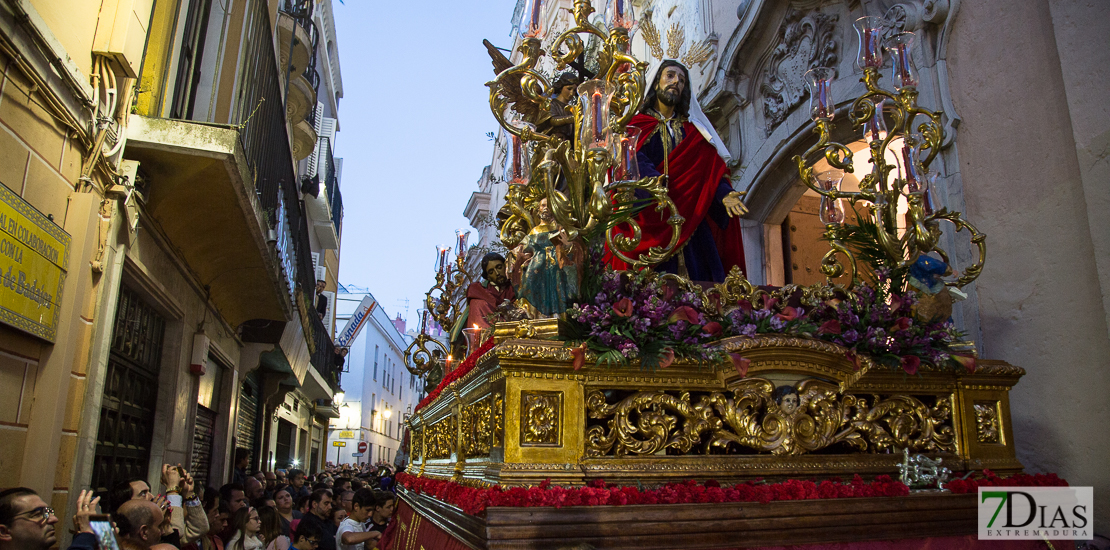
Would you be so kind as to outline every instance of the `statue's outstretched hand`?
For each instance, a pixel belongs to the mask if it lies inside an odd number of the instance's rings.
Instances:
[[[747,192],[742,192],[732,191],[725,196],[722,200],[727,212],[730,217],[737,217],[746,215],[748,213],[748,209],[741,199]]]

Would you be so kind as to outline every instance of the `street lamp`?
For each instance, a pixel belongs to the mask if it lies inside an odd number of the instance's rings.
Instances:
[[[333,401],[338,404],[338,403],[342,403],[345,397],[345,393],[341,391],[334,394]]]
[[[383,413],[383,416],[387,419],[391,417],[391,410],[389,409],[385,409]]]

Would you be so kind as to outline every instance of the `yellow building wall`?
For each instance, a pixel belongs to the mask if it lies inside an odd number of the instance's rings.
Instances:
[[[93,60],[91,51],[102,6],[101,2],[89,0],[30,0],[31,5],[45,22],[54,36],[66,51],[86,78],[91,75]]]

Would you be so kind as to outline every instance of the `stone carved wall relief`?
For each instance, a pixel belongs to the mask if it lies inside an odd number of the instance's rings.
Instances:
[[[837,15],[823,14],[816,11],[807,12],[791,9],[787,15],[778,34],[777,44],[772,51],[762,78],[760,89],[762,97],[766,134],[770,135],[776,127],[784,121],[790,112],[809,95],[804,76],[809,69],[822,66],[836,67],[838,45],[835,34]]]

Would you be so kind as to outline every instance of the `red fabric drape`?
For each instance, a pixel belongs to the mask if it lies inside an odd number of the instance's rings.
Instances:
[[[398,500],[398,506],[393,518],[378,544],[378,548],[386,550],[469,550],[468,546],[441,529],[433,523],[420,515],[403,500]]]
[[[706,216],[713,202],[719,183],[729,170],[712,144],[705,140],[693,124],[686,122],[684,126],[685,137],[670,154],[668,164],[669,178],[668,193],[685,222],[681,228],[678,246],[686,242]],[[665,246],[669,243],[672,228],[665,222],[670,210],[659,212],[650,207],[637,215],[636,220],[642,230],[642,238],[637,248],[625,255],[634,258],[652,247]],[[726,274],[735,264],[744,269],[744,256],[739,223],[731,219],[726,229],[722,230],[715,223],[709,222]],[[642,147],[659,123],[654,117],[638,113],[629,124],[642,129],[637,148]],[[616,269],[627,269],[626,263],[610,255],[607,260]],[[628,226],[617,228],[621,234],[631,234]],[[658,165],[658,169],[661,173],[664,167]]]

